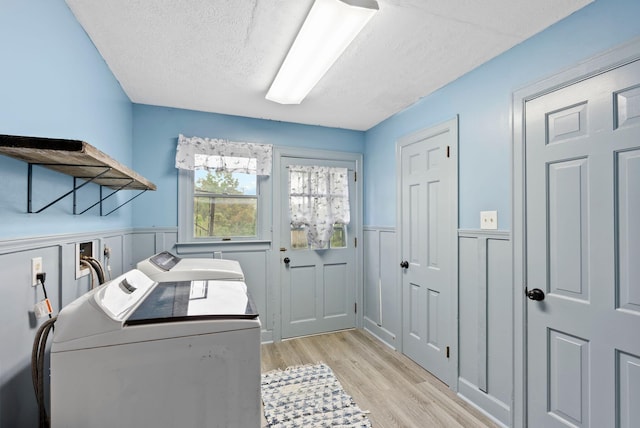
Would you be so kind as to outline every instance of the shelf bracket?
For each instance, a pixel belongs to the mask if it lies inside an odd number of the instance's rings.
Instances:
[[[144,189],[139,193],[129,199],[112,210],[105,214],[102,214],[102,208],[101,211],[101,216],[106,216],[112,213],[120,208],[133,200],[147,191],[149,189]],[[112,194],[118,191],[116,189],[116,191],[112,193]]]
[[[79,185],[77,185],[75,176],[73,180],[73,188],[68,192],[36,211],[34,212],[38,214],[71,194],[73,194],[74,198],[73,208],[75,215],[76,205],[76,191],[107,173],[113,168],[106,166],[104,171],[94,177],[90,178],[86,181]],[[32,193],[33,181],[32,177],[33,171],[33,165],[45,165],[47,164],[28,163],[28,170],[27,209],[27,213],[33,213],[32,204]]]
[[[121,190],[124,189],[135,181],[131,179],[125,184],[121,186],[105,197],[103,197],[103,187],[101,184],[100,188],[99,201],[90,206],[79,213],[76,213],[76,207],[74,203],[74,214],[79,215],[83,214],[92,208],[100,204],[100,214],[102,217],[102,202],[115,194]]]

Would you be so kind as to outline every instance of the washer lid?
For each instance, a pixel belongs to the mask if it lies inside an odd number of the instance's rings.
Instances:
[[[109,317],[114,320],[122,322],[137,304],[144,299],[144,297],[155,284],[155,282],[143,273],[134,269],[116,278],[108,283],[103,285],[94,295],[95,301]]]
[[[245,283],[238,281],[190,281],[158,283],[154,289],[126,320],[125,325],[134,325],[171,322],[222,319],[256,319],[258,315],[255,305],[249,295]]]

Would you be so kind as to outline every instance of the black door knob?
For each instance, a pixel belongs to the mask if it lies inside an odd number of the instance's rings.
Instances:
[[[535,288],[531,290],[525,290],[527,297],[532,300],[536,301],[540,301],[544,300],[545,296],[545,294],[542,290],[538,288]]]
[[[406,269],[409,267],[409,262],[407,261],[403,261],[400,263],[400,267]]]
[[[290,258],[286,257],[283,260],[283,261],[287,266],[290,262]]]

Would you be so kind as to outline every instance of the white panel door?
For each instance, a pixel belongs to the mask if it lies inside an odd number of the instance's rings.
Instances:
[[[282,246],[280,254],[281,290],[281,316],[282,338],[287,338],[333,331],[355,327],[356,300],[355,293],[356,288],[355,267],[356,254],[355,245],[354,209],[356,198],[354,181],[355,161],[343,161],[281,157],[281,202],[280,211],[281,233],[280,242]],[[305,246],[304,231],[292,230],[290,221],[288,176],[290,165],[309,165],[347,168],[349,172],[349,191],[352,223],[342,231],[341,240],[336,237],[328,249],[312,249]]]
[[[640,421],[640,62],[636,62],[563,88],[526,103],[526,274],[529,297],[527,308],[528,425],[532,427],[639,427]]]
[[[399,142],[400,172],[400,224],[403,316],[402,339],[403,352],[448,385],[453,381],[449,359],[449,351],[456,325],[452,309],[452,298],[455,286],[455,248],[457,220],[457,180],[457,161],[450,155],[457,146],[457,119],[413,135]]]

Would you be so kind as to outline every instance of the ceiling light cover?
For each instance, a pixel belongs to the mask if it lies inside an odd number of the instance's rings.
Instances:
[[[378,3],[374,0],[316,0],[286,57],[267,94],[266,99],[282,104],[299,104],[333,64],[378,10]]]

